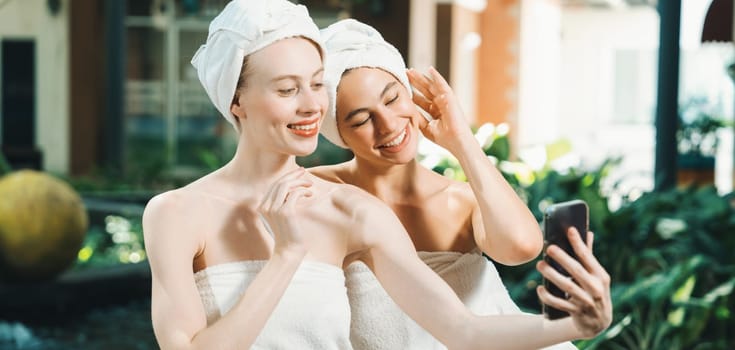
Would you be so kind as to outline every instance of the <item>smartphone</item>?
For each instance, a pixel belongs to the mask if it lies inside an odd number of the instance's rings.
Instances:
[[[544,250],[543,259],[554,268],[566,277],[571,275],[555,261],[546,255],[546,248],[552,244],[556,245],[565,251],[574,259],[579,259],[570,244],[567,237],[567,230],[571,227],[575,227],[580,234],[583,241],[587,242],[588,220],[588,207],[585,201],[579,200],[571,200],[571,201],[556,203],[551,205],[545,210],[543,223],[544,233]],[[542,310],[544,315],[549,319],[557,319],[569,316],[567,312],[542,304]],[[545,278],[543,282],[545,287],[551,294],[561,298],[568,299],[568,295],[562,290]]]

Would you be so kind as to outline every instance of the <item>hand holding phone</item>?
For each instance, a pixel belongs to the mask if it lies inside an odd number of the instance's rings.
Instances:
[[[583,200],[573,200],[571,201],[558,203],[550,205],[546,210],[544,214],[544,235],[545,243],[543,259],[551,266],[565,276],[571,276],[566,270],[546,254],[546,249],[550,245],[555,245],[563,250],[574,259],[578,260],[577,256],[570,244],[567,235],[567,233],[570,227],[575,227],[582,237],[582,241],[587,242],[588,222],[588,206]],[[569,316],[567,312],[542,304],[542,309],[547,318],[552,319],[557,319]],[[544,278],[544,285],[551,294],[560,298],[568,299],[568,295],[557,286]]]

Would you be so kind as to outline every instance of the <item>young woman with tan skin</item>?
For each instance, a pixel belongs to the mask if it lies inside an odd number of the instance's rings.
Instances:
[[[219,111],[237,129],[239,141],[234,158],[223,167],[183,187],[157,195],[147,205],[142,222],[152,274],[152,323],[157,340],[163,349],[349,349],[349,308],[342,267],[359,260],[368,266],[395,301],[423,327],[453,349],[496,348],[534,348],[570,339],[593,336],[609,325],[611,315],[605,290],[600,291],[603,304],[589,300],[587,312],[576,312],[571,319],[552,321],[530,315],[479,317],[470,313],[447,285],[419,259],[401,223],[388,207],[359,188],[323,181],[297,166],[294,155],[307,155],[315,150],[318,132],[328,101],[322,82],[323,63],[319,35],[305,8],[283,0],[256,1],[234,0],[211,23],[207,41],[191,60],[207,93]],[[588,295],[586,290],[567,283],[564,290],[581,298]],[[575,241],[581,256],[589,256],[583,242]],[[572,261],[562,260],[562,264],[582,275]],[[564,278],[550,273],[550,277],[564,283]]]
[[[541,232],[532,214],[486,156],[474,137],[447,82],[432,68],[427,77],[410,69],[407,76],[401,54],[383,39],[372,27],[353,20],[343,20],[321,31],[327,50],[325,80],[333,97],[321,132],[333,143],[352,150],[354,158],[346,163],[309,169],[316,175],[333,182],[355,185],[377,197],[389,206],[402,222],[421,258],[445,280],[472,311],[478,314],[518,314],[522,313],[510,298],[492,263],[482,256],[481,251],[503,264],[514,265],[529,261],[538,255],[543,245]],[[347,269],[347,284],[352,310],[351,338],[355,349],[422,349],[443,348],[440,343],[400,311],[381,288],[366,266],[356,263]],[[416,159],[417,145],[421,134],[447,149],[458,159],[469,180],[469,184],[453,181],[419,165]],[[587,250],[591,265],[585,267],[585,278],[579,281],[593,295],[609,288],[609,277]],[[416,105],[428,112],[434,120],[429,123],[419,112]],[[538,293],[544,301],[550,294],[541,286]],[[543,272],[550,268],[542,261],[537,267]],[[566,305],[580,312],[580,306],[565,301]],[[554,348],[575,348],[567,342]],[[419,93],[411,93],[409,81]]]

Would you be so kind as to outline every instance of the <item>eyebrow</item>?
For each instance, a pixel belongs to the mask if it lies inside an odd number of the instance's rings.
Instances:
[[[361,113],[367,112],[369,108],[362,107],[364,108],[360,108],[350,111],[343,120],[348,121],[355,116]],[[395,81],[394,81],[387,83],[380,95],[381,98],[394,86],[398,83]]]
[[[270,82],[274,82],[286,79],[297,80],[301,78],[299,75],[283,75],[275,77]],[[319,69],[314,73],[313,72],[312,78],[313,78],[324,71],[323,67]]]

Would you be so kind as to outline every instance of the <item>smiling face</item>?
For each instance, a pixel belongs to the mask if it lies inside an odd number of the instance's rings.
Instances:
[[[343,140],[351,149],[356,157],[372,162],[386,164],[403,164],[415,159],[419,134],[420,115],[406,89],[393,75],[381,69],[375,68],[360,67],[348,71],[343,74],[337,89],[336,114],[338,129]]]
[[[301,38],[288,38],[276,42],[248,56],[231,109],[232,113],[237,116],[245,139],[252,144],[265,150],[299,156],[311,154],[317,146],[319,127],[326,109],[328,98],[322,82],[323,65],[319,50],[311,41]]]

